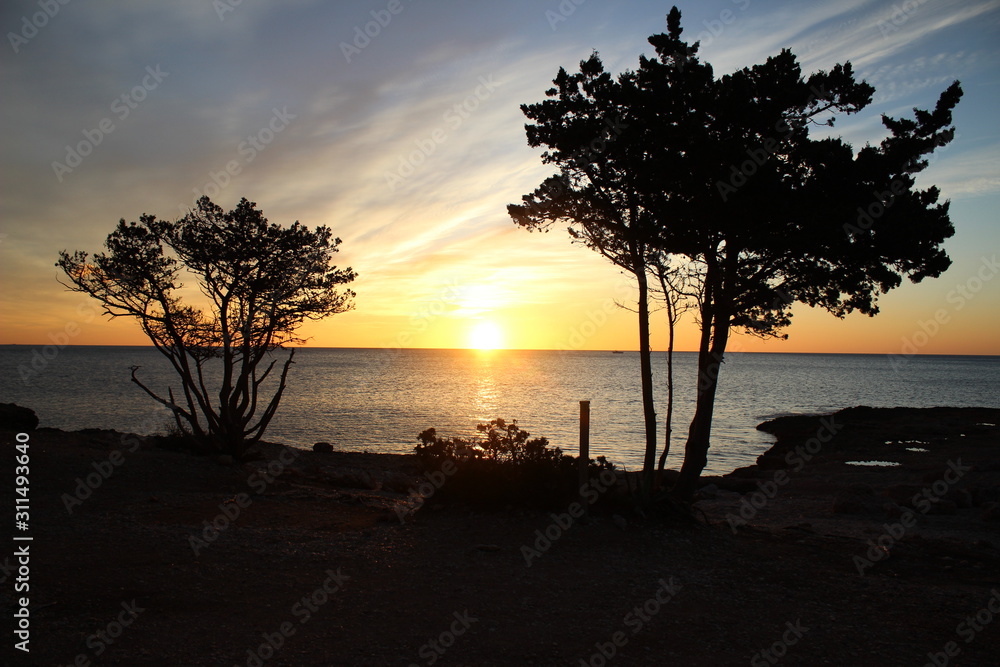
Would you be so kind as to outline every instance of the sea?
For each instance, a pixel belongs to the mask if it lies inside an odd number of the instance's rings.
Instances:
[[[264,439],[307,449],[321,440],[343,451],[411,453],[420,432],[433,427],[441,436],[470,436],[477,425],[501,417],[570,454],[578,449],[580,401],[590,401],[590,451],[628,469],[641,469],[644,441],[638,352],[568,351],[300,348],[296,352],[285,395]],[[755,429],[761,422],[782,415],[828,413],[851,406],[895,407],[970,406],[1000,408],[1000,356],[973,356],[817,354],[735,352],[727,355],[720,376],[707,474],[723,474],[751,463],[774,442],[772,437]],[[166,432],[171,426],[170,413],[130,381],[130,367],[139,366],[138,377],[155,392],[179,391],[179,383],[167,361],[152,347],[45,346],[0,346],[0,401],[30,407],[38,414],[41,426],[71,430],[101,428],[145,435]],[[668,467],[680,466],[687,429],[694,410],[696,353],[675,353],[675,405]],[[666,404],[666,354],[653,353],[660,448],[664,443]],[[277,351],[278,367],[288,351]]]

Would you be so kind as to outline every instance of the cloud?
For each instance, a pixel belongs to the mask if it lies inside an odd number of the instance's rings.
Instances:
[[[1000,172],[997,167],[1000,162],[1000,148],[995,144],[967,149],[957,154],[950,153],[947,149],[939,151],[939,155],[918,178],[917,185],[926,187],[925,183],[933,183],[941,189],[943,198],[962,199],[982,196],[1000,192]]]

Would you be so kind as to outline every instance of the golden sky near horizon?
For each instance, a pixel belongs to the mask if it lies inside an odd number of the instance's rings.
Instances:
[[[663,31],[668,2],[585,3],[565,17],[526,0],[502,6],[456,3],[407,4],[360,49],[349,46],[386,2],[302,3],[281,9],[243,4],[221,17],[204,2],[67,5],[36,36],[3,54],[2,72],[6,90],[0,240],[0,344],[147,345],[135,322],[96,317],[93,303],[60,287],[54,262],[60,249],[97,251],[119,218],[133,220],[145,212],[173,218],[205,191],[227,210],[246,195],[274,222],[329,226],[344,240],[337,264],[356,269],[357,310],[302,327],[309,345],[347,347],[502,347],[526,349],[637,349],[636,316],[617,305],[634,306],[635,288],[618,270],[587,249],[571,244],[564,230],[532,234],[515,227],[504,210],[552,172],[526,144],[519,104],[540,101],[560,65],[572,70],[596,48],[612,72],[635,67],[649,35]],[[791,47],[806,73],[848,60],[877,90],[873,104],[857,117],[840,119],[836,130],[857,148],[884,137],[878,114],[908,115],[912,106],[929,108],[952,80],[961,79],[966,94],[955,114],[957,138],[918,179],[918,186],[938,185],[950,204],[957,235],[945,244],[955,264],[940,278],[903,286],[881,298],[882,314],[843,319],[799,305],[785,341],[734,337],[730,350],[902,354],[1000,354],[1000,224],[1000,141],[993,116],[1000,100],[1000,9],[995,2],[940,2],[894,16],[891,3],[857,0],[808,6],[786,1],[680,3],[687,38],[702,40],[702,55],[720,75]],[[68,161],[68,150],[92,140],[103,119],[113,126],[68,173],[52,165]],[[689,314],[679,328],[678,349],[696,349],[697,327]],[[653,349],[666,348],[665,317],[653,314]],[[0,25],[19,26],[23,8],[11,5],[0,14]]]

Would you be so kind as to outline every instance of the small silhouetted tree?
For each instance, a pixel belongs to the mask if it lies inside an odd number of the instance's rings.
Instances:
[[[670,263],[672,257],[668,255],[663,257],[658,257],[650,264],[650,274],[660,286],[656,298],[662,301],[667,320],[668,334],[666,354],[666,386],[667,392],[664,422],[664,445],[659,457],[657,471],[661,478],[671,449],[673,429],[673,415],[675,403],[675,380],[674,365],[677,325],[684,314],[694,308],[701,293],[702,278],[699,265],[695,262],[676,265]]]
[[[572,76],[561,68],[545,102],[521,107],[534,124],[526,126],[530,146],[549,146],[542,159],[560,165],[563,178],[552,177],[510,210],[517,224],[542,228],[557,220],[570,222],[572,234],[594,239],[598,250],[635,248],[685,257],[705,267],[699,302],[700,328],[696,409],[686,442],[684,463],[674,491],[679,498],[689,498],[707,461],[716,388],[730,333],[741,330],[761,336],[783,336],[795,301],[824,308],[840,318],[853,311],[876,315],[878,297],[908,278],[914,282],[940,275],[951,263],[940,244],[955,232],[936,187],[917,191],[913,176],[927,166],[924,156],[953,139],[952,110],[963,94],[957,81],[943,93],[933,111],[915,110],[914,120],[882,117],[889,136],[877,146],[867,145],[858,152],[840,138],[810,136],[811,127],[833,124],[837,113],[856,114],[870,104],[874,88],[856,80],[849,62],[804,78],[794,55],[787,49],[763,63],[716,79],[711,66],[698,60],[698,46],[681,40],[680,13],[675,6],[667,17],[668,33],[649,37],[658,58],[640,57],[640,66],[613,79],[595,54]],[[593,150],[593,127],[612,122],[622,130]],[[652,473],[649,414],[644,472]],[[615,225],[625,214],[632,225]]]
[[[178,426],[209,450],[239,455],[260,439],[277,410],[294,356],[293,347],[276,375],[277,358],[273,353],[286,344],[304,342],[294,335],[302,321],[319,319],[352,309],[354,292],[337,288],[354,280],[355,272],[330,265],[340,243],[325,225],[312,230],[296,222],[289,227],[269,223],[255,204],[244,199],[228,213],[203,196],[189,214],[172,223],[144,214],[137,223],[121,221],[105,242],[107,252],[88,256],[87,252],[61,253],[57,264],[69,278],[68,288],[99,300],[110,317],[134,317],[153,344],[168,360],[180,378],[180,395],[169,388],[166,397],[157,394],[139,379],[133,366],[131,379],[150,396],[171,410]],[[186,304],[180,296],[183,274],[194,277],[202,297],[197,303]],[[267,378],[276,383],[269,399],[264,391]]]

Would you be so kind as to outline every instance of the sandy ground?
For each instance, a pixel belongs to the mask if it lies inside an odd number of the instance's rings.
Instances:
[[[780,440],[756,465],[722,478],[707,478],[693,509],[700,522],[687,526],[627,515],[577,518],[546,512],[509,509],[487,513],[429,502],[409,516],[406,491],[420,481],[413,456],[295,452],[274,445],[263,448],[270,461],[230,464],[170,451],[115,432],[38,430],[30,433],[30,528],[30,618],[30,654],[13,650],[17,545],[7,538],[2,560],[3,664],[168,666],[351,665],[998,665],[1000,647],[1000,461],[1000,410],[851,410],[826,418],[792,418],[769,426]],[[4,475],[14,477],[15,433],[0,432],[7,450]],[[897,461],[897,467],[857,467],[845,462],[872,459]],[[5,526],[14,526],[10,485],[5,482]]]

